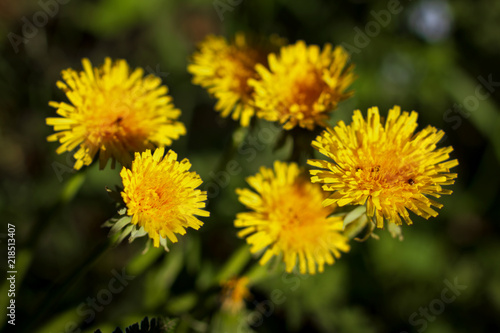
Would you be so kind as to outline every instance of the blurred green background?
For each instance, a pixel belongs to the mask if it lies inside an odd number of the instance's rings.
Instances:
[[[2,258],[6,258],[6,223],[16,224],[17,255],[16,332],[91,332],[99,327],[105,333],[155,315],[179,318],[178,332],[240,332],[245,325],[257,332],[500,332],[500,236],[499,232],[500,86],[500,1],[364,1],[168,0],[40,1],[2,0],[0,7],[0,157],[0,197]],[[394,104],[419,112],[419,126],[434,125],[448,133],[441,145],[452,145],[460,165],[453,170],[459,175],[452,195],[440,199],[444,206],[438,217],[427,221],[415,216],[413,226],[403,226],[404,242],[392,239],[386,231],[377,231],[381,239],[352,244],[352,251],[317,276],[300,276],[278,273],[263,276],[251,289],[254,298],[247,302],[247,312],[233,322],[218,311],[216,276],[227,260],[244,244],[232,224],[235,214],[244,209],[238,202],[233,189],[245,185],[244,178],[258,171],[258,167],[289,156],[290,144],[273,153],[275,137],[260,139],[253,146],[255,158],[237,153],[234,158],[243,169],[222,186],[215,172],[237,124],[213,111],[214,102],[202,88],[192,85],[185,66],[197,43],[210,33],[232,37],[237,30],[266,35],[276,33],[292,43],[302,38],[309,44],[343,44],[351,53],[358,79],[353,86],[355,96],[341,104],[330,123],[350,119],[353,110],[378,106],[384,115]],[[187,157],[213,193],[209,206],[212,215],[198,232],[191,230],[168,253],[153,250],[141,257],[144,239],[122,244],[97,257],[108,231],[99,226],[115,214],[115,207],[104,188],[120,185],[118,170],[99,171],[95,165],[80,173],[71,172],[72,161],[69,154],[55,155],[57,144],[45,142],[52,129],[45,125],[45,118],[56,114],[47,102],[67,100],[55,85],[63,68],[81,69],[81,59],[88,56],[94,65],[100,65],[106,56],[126,59],[130,65],[160,76],[167,85],[189,133],[171,146],[182,157]],[[91,311],[90,299],[103,295],[111,279],[125,268],[132,279],[99,310]],[[443,290],[456,281],[464,287],[450,304],[440,302]],[[7,305],[7,283],[0,286],[1,309]],[[5,332],[13,331],[2,314],[0,324]],[[432,306],[428,317],[419,311]],[[2,271],[7,271],[6,260],[1,260]]]

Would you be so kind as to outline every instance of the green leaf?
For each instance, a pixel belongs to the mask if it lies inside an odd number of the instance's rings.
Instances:
[[[344,218],[343,225],[344,229],[350,224],[357,220],[359,218],[364,214],[366,213],[366,208],[364,205],[358,207],[346,214]]]
[[[189,312],[197,303],[199,300],[195,292],[190,292],[185,294],[184,294],[177,297],[173,297],[169,299],[166,307],[167,312],[175,315]]]
[[[218,311],[212,318],[209,331],[211,333],[222,333],[229,332],[250,333],[255,332],[250,327],[248,323],[248,311],[241,311],[235,314],[222,311]]]
[[[73,176],[71,178],[65,185],[61,194],[61,201],[64,203],[70,202],[75,196],[82,186],[84,182],[86,177],[86,173],[82,172],[78,173],[77,173]]]
[[[160,234],[160,245],[164,248],[166,252],[169,252],[170,251],[167,244],[167,239],[162,237]]]
[[[123,217],[118,219],[113,225],[110,230],[109,235],[112,236],[116,234],[120,231],[126,226],[130,224],[131,220],[131,217],[129,216],[125,216]]]
[[[165,255],[163,260],[159,267],[155,267],[155,269],[150,269],[147,271],[145,287],[143,300],[145,309],[155,309],[165,303],[170,293],[170,289],[184,267],[184,254],[181,248],[177,247],[167,255]]]
[[[364,230],[368,228],[368,233],[362,238],[366,240],[372,233],[374,228],[373,223],[369,219],[365,212],[347,224],[345,224],[344,232],[343,232],[345,236],[351,239],[360,240],[356,236],[360,234]],[[362,210],[357,208],[358,211],[355,213],[351,212],[347,215],[353,213],[352,216],[355,216]],[[350,220],[353,217],[349,217]]]
[[[121,243],[132,231],[135,227],[134,225],[129,225],[124,229],[123,230],[121,234],[120,233],[116,240],[115,245],[117,245]]]
[[[387,223],[387,228],[389,232],[393,238],[398,238],[401,242],[403,239],[402,228],[394,223]]]
[[[142,227],[138,229],[136,228],[133,230],[132,231],[129,240],[129,242],[131,242],[136,238],[141,237],[146,235],[147,233],[144,229],[144,227]]]
[[[79,313],[76,307],[74,308],[70,308],[64,312],[59,314],[53,319],[46,324],[36,330],[36,332],[41,333],[47,333],[72,331],[77,331],[78,327],[84,318]]]
[[[128,269],[132,275],[139,275],[143,273],[147,268],[153,265],[164,252],[164,251],[158,248],[153,248],[146,253],[141,255],[137,255],[129,262]],[[150,244],[150,241],[146,242]]]
[[[246,244],[237,250],[231,257],[224,266],[216,277],[215,283],[219,284],[228,280],[233,277],[238,276],[245,265],[247,264],[251,257],[249,248]]]

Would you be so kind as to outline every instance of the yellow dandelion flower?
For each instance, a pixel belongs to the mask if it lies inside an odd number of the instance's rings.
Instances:
[[[444,137],[444,132],[430,126],[415,134],[418,114],[414,111],[401,113],[401,107],[395,106],[389,113],[384,125],[382,126],[378,107],[369,108],[366,122],[359,110],[354,111],[352,124],[347,126],[341,120],[335,128],[324,131],[312,144],[321,153],[334,161],[309,160],[308,164],[324,169],[311,171],[312,181],[323,183],[324,191],[333,191],[329,198],[324,201],[324,205],[362,205],[366,203],[368,216],[376,219],[377,227],[382,228],[384,219],[397,225],[402,225],[401,216],[408,225],[412,223],[408,210],[427,219],[439,215],[432,207],[442,208],[441,204],[427,197],[430,196],[438,198],[443,194],[452,194],[451,190],[445,189],[441,186],[453,184],[457,174],[448,171],[459,164],[457,160],[448,160],[453,148],[449,147],[436,149],[437,143]]]
[[[292,272],[298,258],[298,265],[301,273],[315,274],[316,268],[321,273],[324,269],[324,264],[333,264],[336,258],[340,257],[340,251],[349,251],[348,239],[341,234],[343,227],[343,221],[341,217],[330,216],[335,210],[334,206],[326,207],[321,206],[325,196],[320,186],[312,183],[302,174],[297,164],[293,163],[288,164],[276,161],[274,165],[274,170],[263,167],[258,174],[247,178],[247,182],[257,193],[247,189],[237,189],[240,202],[253,211],[238,214],[234,223],[236,227],[244,227],[238,235],[246,238],[247,243],[251,245],[251,252],[255,253],[261,250],[267,249],[259,262],[263,265],[273,256],[283,254],[287,272]]]
[[[269,70],[263,66],[257,65],[256,69],[260,76],[259,80],[250,80],[249,84],[255,88],[255,104],[259,109],[257,116],[270,121],[279,121],[285,129],[291,129],[298,126],[312,130],[316,125],[325,126],[330,112],[336,108],[339,102],[351,96],[353,92],[345,92],[354,80],[355,76],[352,71],[353,65],[348,66],[349,56],[341,46],[332,50],[331,44],[326,44],[322,51],[317,45],[308,46],[302,41],[298,41],[296,44],[282,47],[279,55],[270,54],[268,58]]]
[[[185,228],[190,227],[197,230],[203,223],[194,216],[208,217],[210,213],[204,210],[207,193],[196,188],[203,183],[201,179],[195,172],[188,172],[191,166],[187,158],[178,162],[176,153],[171,150],[164,156],[164,148],[155,149],[153,156],[149,149],[142,153],[136,153],[131,169],[123,168],[120,173],[124,187],[122,194],[123,199],[127,207],[127,215],[132,216],[131,223],[142,227],[154,241],[154,246],[159,248],[160,238],[167,238],[175,244],[178,240],[175,234],[185,235]]]
[[[49,136],[47,141],[58,141],[62,144],[57,150],[58,154],[80,147],[74,155],[76,160],[74,168],[78,170],[84,165],[90,165],[98,151],[100,169],[104,168],[111,157],[113,169],[116,159],[124,166],[129,166],[132,160],[132,153],[154,148],[171,145],[173,139],[177,139],[186,133],[184,125],[176,120],[182,113],[172,105],[172,98],[167,95],[168,90],[166,86],[161,85],[161,79],[152,75],[143,77],[144,71],[139,68],[132,72],[125,60],[118,60],[113,63],[110,58],[106,58],[103,67],[93,69],[89,59],[82,59],[84,71],[80,72],[70,69],[62,71],[62,77],[65,82],[58,81],[57,86],[64,91],[71,104],[53,101],[48,104],[56,109],[61,118],[47,118],[46,123],[54,128],[57,133]]]
[[[249,279],[246,277],[242,277],[240,278],[233,278],[223,283],[222,288],[222,308],[227,311],[233,313],[237,313],[244,308],[244,300],[249,299],[251,295],[248,287]]]
[[[214,108],[221,113],[222,117],[228,117],[231,113],[234,120],[240,120],[241,126],[247,127],[256,110],[253,104],[253,88],[248,85],[248,79],[256,77],[255,64],[260,63],[266,64],[267,46],[262,43],[252,42],[243,33],[238,33],[230,44],[224,37],[209,35],[199,46],[199,50],[192,55],[192,62],[188,67],[188,71],[193,74],[193,82],[207,89],[218,100]]]

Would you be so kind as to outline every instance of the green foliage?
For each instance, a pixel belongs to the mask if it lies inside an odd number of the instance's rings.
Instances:
[[[162,318],[154,318],[150,320],[146,316],[140,323],[136,323],[126,328],[125,329],[125,333],[175,333],[175,328],[177,325],[178,320],[174,319]],[[122,329],[118,328],[112,332],[115,333],[123,333]],[[99,330],[96,330],[95,333],[103,333]]]
[[[459,159],[458,179],[451,196],[437,199],[444,204],[437,217],[426,220],[413,215],[414,225],[400,227],[405,239],[392,238],[387,230],[371,230],[361,207],[347,214],[346,229],[351,237],[366,238],[364,242],[351,241],[351,251],[314,276],[286,273],[279,259],[264,267],[257,264],[259,254],[251,254],[233,226],[234,215],[244,209],[233,191],[245,185],[245,178],[277,160],[288,160],[293,150],[293,136],[276,131],[266,143],[257,136],[269,123],[257,121],[253,129],[254,143],[246,141],[248,130],[236,130],[236,122],[222,118],[213,110],[215,102],[206,91],[192,84],[186,66],[197,43],[208,33],[230,37],[239,30],[266,35],[276,33],[292,42],[302,38],[309,44],[354,44],[358,29],[364,32],[377,13],[388,8],[388,1],[353,1],[219,0],[230,7],[220,19],[211,0],[168,1],[150,0],[60,1],[56,14],[15,50],[7,35],[13,33],[22,36],[26,19],[32,22],[34,14],[43,10],[39,1],[5,0],[0,7],[0,31],[4,37],[0,45],[0,173],[0,209],[4,222],[16,224],[16,307],[19,331],[53,333],[102,330],[120,332],[314,332],[412,332],[421,329],[409,321],[411,315],[441,296],[446,281],[456,278],[468,288],[430,322],[424,332],[495,332],[500,311],[499,217],[500,99],[497,86],[474,110],[453,108],[476,96],[477,89],[484,93],[479,77],[500,81],[498,66],[500,47],[498,40],[500,3],[495,1],[443,1],[451,10],[451,31],[441,40],[431,42],[413,32],[410,19],[418,5],[434,1],[400,1],[403,10],[352,56],[358,80],[353,84],[354,98],[341,103],[328,123],[350,122],[352,111],[378,105],[382,113],[395,104],[409,111],[418,110],[420,128],[430,124],[447,132],[440,146],[454,146],[453,158]],[[48,101],[66,100],[55,84],[64,68],[80,69],[82,57],[88,57],[97,65],[107,56],[126,59],[132,68],[143,67],[145,72],[159,75],[180,111],[188,133],[171,146],[181,157],[188,157],[205,184],[215,184],[220,193],[208,199],[211,216],[199,231],[190,230],[166,252],[163,247],[144,249],[150,238],[139,228],[129,228],[130,217],[125,214],[120,193],[120,168],[99,170],[95,164],[82,171],[74,171],[71,154],[55,154],[56,144],[45,140],[52,132],[44,118],[56,116]],[[252,297],[245,301],[245,310],[236,314],[221,311],[220,283],[241,273],[249,277]],[[217,177],[231,159],[242,168],[224,184]],[[92,250],[108,240],[110,229],[116,246],[102,253]],[[123,271],[135,278],[119,289],[115,275]],[[0,286],[0,306],[6,306],[8,285],[4,279]],[[6,229],[0,229],[0,246],[4,252]],[[0,330],[9,332],[5,315],[0,320]],[[131,236],[140,237],[131,243],[124,240]],[[96,307],[88,306],[88,299],[95,300]],[[82,306],[95,316],[81,312]]]

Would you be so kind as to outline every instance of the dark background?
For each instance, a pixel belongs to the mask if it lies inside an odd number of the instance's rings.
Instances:
[[[352,251],[320,275],[302,277],[273,274],[251,287],[254,298],[247,303],[248,313],[255,313],[258,302],[269,300],[273,291],[282,291],[285,298],[251,323],[256,332],[494,332],[499,330],[500,297],[499,232],[500,83],[485,89],[484,81],[500,82],[498,62],[500,51],[500,1],[299,1],[233,0],[207,1],[115,0],[93,1],[64,0],[67,3],[4,0],[0,1],[0,173],[1,245],[5,254],[7,223],[16,224],[17,258],[16,328],[21,332],[71,332],[77,326],[89,332],[99,327],[105,332],[137,322],[145,316],[163,315],[181,319],[179,332],[217,332],[214,318],[221,319],[210,283],[227,260],[245,242],[237,238],[232,222],[236,213],[243,210],[233,191],[244,184],[244,178],[258,171],[259,165],[271,166],[273,159],[287,159],[290,144],[273,153],[274,139],[259,143],[254,160],[238,154],[233,157],[243,168],[210,202],[211,216],[199,232],[191,231],[167,253],[155,250],[142,257],[143,239],[98,254],[108,232],[99,226],[117,211],[103,187],[121,184],[117,169],[100,171],[95,165],[77,173],[71,171],[72,162],[70,154],[55,155],[57,144],[45,142],[52,130],[44,120],[56,114],[47,102],[67,100],[55,85],[63,68],[81,69],[81,58],[88,57],[96,67],[107,57],[126,59],[132,68],[140,67],[163,78],[189,132],[171,146],[182,157],[188,157],[205,183],[218,184],[214,172],[237,124],[213,111],[214,102],[202,88],[193,85],[185,66],[196,45],[209,33],[232,37],[237,30],[265,35],[276,33],[291,43],[303,38],[308,44],[343,44],[351,53],[358,79],[353,85],[354,97],[341,104],[330,121],[349,120],[353,110],[378,106],[384,115],[394,105],[419,112],[419,129],[429,124],[444,130],[447,134],[441,145],[452,145],[460,165],[452,170],[459,175],[452,195],[439,199],[444,205],[438,217],[428,221],[415,217],[413,226],[403,226],[404,242],[393,239],[385,230],[376,231],[381,239],[352,244]],[[86,298],[96,297],[125,266],[134,279],[91,319]],[[442,291],[455,281],[466,287],[452,302],[439,309]],[[7,305],[7,283],[1,284],[1,309]],[[435,305],[427,320],[419,310]],[[0,324],[9,332],[5,315],[0,316]],[[30,30],[29,24],[35,21],[39,25]]]

